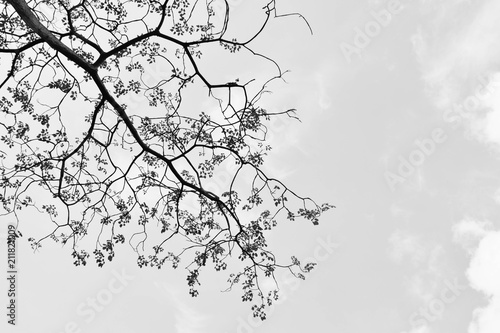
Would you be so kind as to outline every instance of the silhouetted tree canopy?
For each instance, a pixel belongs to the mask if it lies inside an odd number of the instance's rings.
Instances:
[[[271,147],[267,142],[270,121],[275,117],[296,117],[293,109],[271,113],[260,102],[271,82],[282,79],[284,73],[274,60],[252,49],[251,45],[263,32],[270,21],[285,15],[277,15],[274,1],[268,2],[239,39],[235,34],[227,1],[171,0],[3,0],[0,9],[0,111],[0,198],[5,216],[13,216],[20,224],[19,211],[29,209],[45,214],[52,223],[50,231],[42,237],[28,237],[34,250],[50,239],[71,247],[75,265],[85,265],[91,257],[100,266],[113,259],[118,246],[127,242],[137,254],[137,265],[161,268],[165,264],[185,267],[190,294],[197,297],[200,274],[206,266],[229,271],[229,289],[239,283],[243,290],[243,300],[253,302],[254,315],[265,319],[264,308],[277,298],[277,290],[264,291],[258,283],[261,278],[274,278],[276,268],[289,269],[299,278],[312,269],[313,263],[303,264],[293,256],[290,262],[281,263],[267,246],[265,235],[281,221],[302,218],[316,224],[321,214],[333,206],[326,204],[319,205],[309,198],[298,195],[278,179],[265,173],[262,166]],[[243,79],[248,59],[267,63],[262,73]],[[224,183],[214,178],[219,172],[231,173]],[[230,257],[239,258],[243,264],[228,267]],[[251,6],[263,5],[257,0]]]

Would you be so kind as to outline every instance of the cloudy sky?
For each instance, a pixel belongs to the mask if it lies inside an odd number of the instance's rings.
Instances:
[[[338,207],[324,216],[319,227],[296,222],[280,227],[271,237],[279,252],[316,260],[320,264],[304,282],[280,275],[283,300],[272,308],[265,323],[253,319],[248,305],[240,302],[240,292],[220,293],[226,287],[221,276],[208,277],[197,300],[190,298],[185,287],[185,272],[139,269],[125,255],[103,268],[76,269],[68,260],[69,250],[50,246],[35,255],[25,246],[19,248],[19,325],[7,332],[101,332],[250,333],[254,332],[431,333],[500,333],[500,100],[500,2],[496,0],[348,0],[320,0],[312,2],[290,0],[277,2],[278,12],[299,12],[306,17],[315,33],[311,36],[306,24],[296,16],[273,21],[265,35],[254,45],[273,57],[289,72],[286,84],[276,85],[269,109],[297,108],[303,123],[285,122],[271,126],[274,149],[267,167],[298,191]],[[231,0],[233,13],[245,16],[248,3]],[[1,280],[0,290],[6,290],[6,280]],[[0,324],[4,333],[5,319]]]

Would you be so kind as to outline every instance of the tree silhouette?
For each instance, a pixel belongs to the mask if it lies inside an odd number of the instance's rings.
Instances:
[[[274,0],[263,6],[261,17],[256,14],[254,31],[240,41],[233,35],[228,1],[170,0],[7,0],[2,2],[0,18],[1,90],[0,163],[3,215],[15,216],[19,223],[19,209],[35,209],[49,217],[54,229],[42,237],[28,239],[35,250],[49,239],[71,246],[75,265],[85,265],[91,254],[99,267],[113,259],[118,246],[127,242],[137,254],[137,265],[159,267],[167,263],[177,268],[181,260],[187,260],[189,294],[197,297],[200,272],[209,263],[218,271],[226,269],[230,257],[238,257],[242,262],[229,277],[229,288],[241,283],[244,301],[253,301],[254,315],[265,319],[265,307],[278,297],[277,288],[267,291],[258,284],[261,278],[275,279],[276,268],[288,269],[300,279],[315,263],[302,264],[294,256],[289,264],[281,264],[267,247],[265,233],[275,227],[280,219],[293,220],[298,216],[317,224],[320,214],[334,206],[327,204],[319,205],[309,198],[298,195],[280,181],[267,175],[262,168],[265,156],[272,149],[267,142],[269,122],[275,117],[296,118],[294,109],[271,113],[258,104],[271,82],[282,79],[284,73],[274,60],[253,50],[250,45],[277,16]],[[265,71],[266,78],[232,79],[244,71],[248,57],[273,65],[274,69]],[[226,182],[213,182],[220,169],[232,174]],[[229,56],[222,66],[217,51]]]

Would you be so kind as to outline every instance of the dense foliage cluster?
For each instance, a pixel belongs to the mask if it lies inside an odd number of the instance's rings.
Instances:
[[[279,221],[301,217],[315,224],[322,213],[332,207],[328,204],[318,205],[309,198],[299,196],[277,179],[267,175],[262,168],[265,156],[272,148],[266,143],[269,121],[274,117],[294,117],[294,110],[270,113],[259,103],[270,82],[282,78],[283,72],[273,60],[252,50],[249,44],[260,35],[270,20],[277,17],[274,0],[264,6],[253,34],[242,41],[227,32],[231,25],[228,1],[168,0],[6,0],[0,6],[0,112],[0,199],[4,215],[17,216],[22,209],[36,209],[50,218],[54,228],[45,237],[29,239],[36,250],[48,239],[72,246],[75,265],[85,265],[91,258],[100,266],[113,259],[120,244],[128,243],[137,252],[137,265],[160,267],[166,264],[186,267],[190,295],[197,296],[200,272],[210,263],[217,271],[228,269],[228,257],[238,257],[244,265],[229,277],[229,285],[242,284],[244,301],[258,301],[253,307],[254,315],[265,319],[264,307],[277,298],[276,291],[264,292],[259,285],[259,278],[273,278],[277,267],[289,269],[300,278],[314,265],[303,265],[295,258],[288,264],[280,264],[267,246],[266,235]],[[265,80],[225,80],[231,73],[210,76],[203,71],[218,65],[205,53],[215,48],[234,56],[247,53],[274,65],[276,73]],[[226,182],[216,181],[214,177],[220,171],[232,174]]]

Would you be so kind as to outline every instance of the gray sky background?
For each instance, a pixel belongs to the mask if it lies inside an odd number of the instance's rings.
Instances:
[[[409,0],[405,1],[331,0],[306,1],[277,1],[278,12],[299,12],[307,18],[315,33],[310,37],[306,24],[295,16],[274,21],[255,45],[288,69],[287,84],[273,86],[274,94],[269,99],[269,109],[297,108],[302,122],[275,123],[271,128],[271,140],[276,149],[269,155],[267,170],[284,179],[294,190],[338,206],[315,227],[305,222],[283,223],[270,237],[279,254],[315,259],[320,263],[304,282],[281,275],[283,300],[273,308],[265,322],[254,320],[247,304],[241,303],[239,289],[224,294],[226,274],[206,274],[198,298],[192,299],[187,293],[184,271],[139,269],[125,252],[103,268],[73,268],[69,256],[70,250],[51,245],[34,255],[27,246],[19,247],[19,324],[14,330],[1,320],[1,332],[104,332],[247,333],[256,332],[491,333],[500,333],[500,231],[499,225],[500,201],[500,39],[499,0]],[[243,17],[248,3],[235,1],[232,10]],[[100,311],[93,310],[88,301],[97,297],[106,304],[98,303]],[[1,279],[0,290],[6,290],[6,279]],[[26,221],[25,230],[37,221]]]

